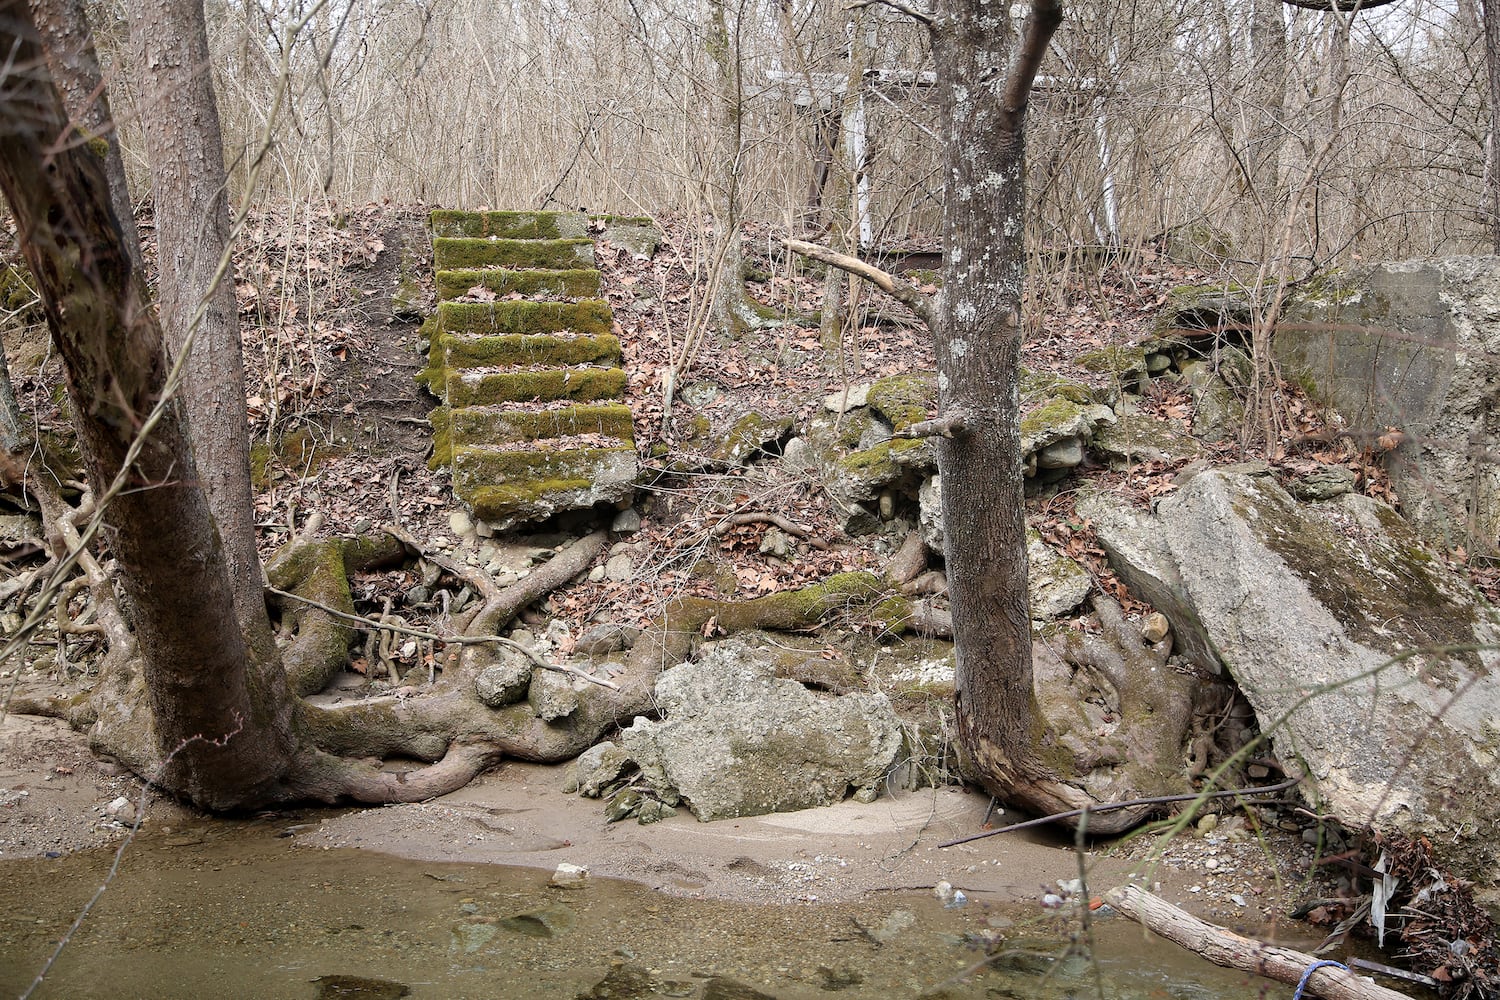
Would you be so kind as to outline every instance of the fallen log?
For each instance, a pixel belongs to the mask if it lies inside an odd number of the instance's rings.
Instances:
[[[1308,954],[1254,940],[1201,920],[1138,887],[1127,885],[1110,890],[1103,896],[1106,903],[1154,933],[1199,955],[1216,965],[1248,972],[1292,986],[1297,985],[1308,968],[1320,960]],[[1302,995],[1330,1000],[1411,1000],[1407,995],[1376,984],[1373,980],[1336,967],[1325,966],[1312,973]]]

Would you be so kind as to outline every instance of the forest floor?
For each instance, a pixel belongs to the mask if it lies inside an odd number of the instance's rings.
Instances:
[[[716,425],[745,412],[807,420],[832,395],[876,377],[933,368],[931,341],[907,309],[869,289],[860,289],[841,348],[830,358],[814,325],[796,322],[822,305],[823,282],[786,258],[771,232],[750,232],[751,295],[788,320],[701,348],[677,386],[711,378],[720,392],[698,412],[682,402],[663,420],[662,375],[677,359],[701,304],[701,259],[690,229],[666,219],[664,245],[650,260],[603,245],[599,261],[624,348],[640,453],[666,452],[643,502],[629,579],[581,578],[522,615],[527,626],[562,620],[573,638],[595,623],[644,626],[670,598],[689,593],[745,598],[804,585],[845,569],[881,570],[902,538],[885,533],[846,537],[832,500],[772,460],[667,477],[666,460],[681,461],[697,415]],[[298,206],[259,214],[237,250],[235,280],[242,312],[261,548],[267,555],[315,517],[328,535],[396,523],[432,552],[478,566],[495,553],[540,552],[568,538],[565,527],[501,540],[510,548],[483,550],[452,501],[445,473],[428,470],[430,398],[412,379],[423,366],[416,315],[393,314],[392,299],[408,263],[429,253],[424,211],[375,206],[339,213]],[[468,788],[433,803],[356,811],[308,810],[284,814],[300,843],[360,846],[422,859],[461,858],[547,867],[566,861],[675,892],[780,903],[950,882],[966,891],[1037,903],[1080,870],[1070,844],[1049,834],[1014,835],[946,850],[935,844],[982,828],[988,799],[950,787],[801,813],[701,825],[686,814],[650,827],[604,823],[598,802],[562,793],[566,768],[508,764]],[[1094,892],[1151,863],[1168,896],[1213,919],[1254,930],[1273,923],[1310,893],[1319,874],[1301,830],[1262,826],[1258,837],[1232,820],[1217,831],[1098,845],[1088,855]],[[54,721],[0,718],[0,859],[115,843],[132,817],[112,801],[139,796],[139,784]],[[1208,279],[1198,270],[1144,253],[1125,264],[1083,264],[1038,284],[1024,363],[1086,381],[1099,378],[1072,364],[1078,352],[1145,339],[1174,287]],[[437,599],[419,567],[360,574],[351,584],[359,611],[376,616],[394,611],[407,625],[440,631],[456,606]],[[40,428],[67,435],[56,361],[35,325],[6,343],[18,398]],[[1077,559],[1133,614],[1148,611],[1113,578],[1063,487],[1034,500],[1029,515],[1047,541]],[[710,534],[707,521],[745,510],[772,512],[802,524],[819,543],[794,560],[761,551],[767,524],[753,522]],[[1174,489],[1172,465],[1146,463],[1121,472],[1084,466],[1078,473],[1106,481],[1125,501],[1144,504]],[[92,637],[55,635],[21,669],[86,683]],[[190,837],[208,821],[183,807],[151,797],[142,837]],[[1143,411],[1190,424],[1191,397],[1165,385],[1144,397]],[[389,651],[401,675],[434,662],[431,646],[410,640]],[[356,653],[342,682],[351,697],[385,682],[366,676],[372,658]],[[690,572],[705,554],[731,568],[733,585]],[[853,621],[824,630],[826,641],[877,641]],[[432,309],[430,255],[413,275]],[[1293,419],[1315,429],[1320,416],[1294,399]],[[24,571],[27,555],[17,550],[7,572]]]

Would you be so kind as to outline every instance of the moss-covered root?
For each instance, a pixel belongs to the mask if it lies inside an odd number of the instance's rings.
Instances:
[[[874,574],[865,572],[848,572],[834,575],[823,581],[797,590],[777,593],[745,601],[729,601],[700,598],[685,598],[675,603],[666,616],[666,624],[673,629],[699,630],[713,620],[719,631],[730,635],[747,630],[793,631],[814,627],[827,615],[852,605],[865,605],[883,594],[887,586]]]
[[[348,582],[349,572],[403,559],[406,550],[397,538],[383,531],[368,535],[344,539],[295,540],[278,552],[266,569],[271,586],[351,615],[355,612]],[[296,634],[281,653],[289,684],[294,695],[305,696],[322,690],[347,661],[348,649],[356,631],[345,621],[322,609],[296,601],[278,599],[284,620]]]

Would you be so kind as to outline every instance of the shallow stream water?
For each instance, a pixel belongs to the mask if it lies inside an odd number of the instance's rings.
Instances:
[[[582,889],[552,889],[546,870],[413,862],[364,851],[294,847],[269,823],[174,835],[142,835],[129,847],[120,870],[33,996],[77,998],[382,997],[445,998],[693,997],[708,1000],[893,997],[996,998],[1236,998],[1290,995],[1290,990],[1209,965],[1119,919],[1095,921],[1093,959],[1069,942],[1078,930],[1077,919],[993,906],[979,900],[947,910],[930,894],[884,893],[862,903],[770,906],[670,898],[633,884],[592,879]],[[28,987],[114,860],[111,851],[0,862],[0,996],[18,996]],[[985,965],[986,948],[1014,953],[1003,962]]]

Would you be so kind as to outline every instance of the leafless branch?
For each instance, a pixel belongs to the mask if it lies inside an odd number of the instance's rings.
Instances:
[[[892,438],[921,438],[937,436],[949,438],[968,427],[969,413],[963,410],[956,410],[930,420],[917,422],[905,428],[898,429],[892,432]]]
[[[1323,11],[1336,11],[1342,13],[1352,13],[1368,9],[1380,7],[1395,3],[1398,0],[1282,0],[1283,4],[1303,9]]]
[[[858,0],[847,5],[846,10],[865,9],[874,6],[882,6],[887,7],[930,28],[934,23],[934,19],[931,13],[894,0]]]
[[[793,252],[823,262],[869,281],[907,306],[931,328],[935,325],[932,298],[904,279],[894,276],[867,262],[816,244],[794,239],[786,239],[782,242]]]
[[[1010,75],[1006,82],[1004,101],[1006,109],[1013,112],[1025,107],[1042,61],[1048,51],[1049,42],[1062,19],[1062,8],[1060,0],[1033,0],[1023,31],[1022,37]]]

